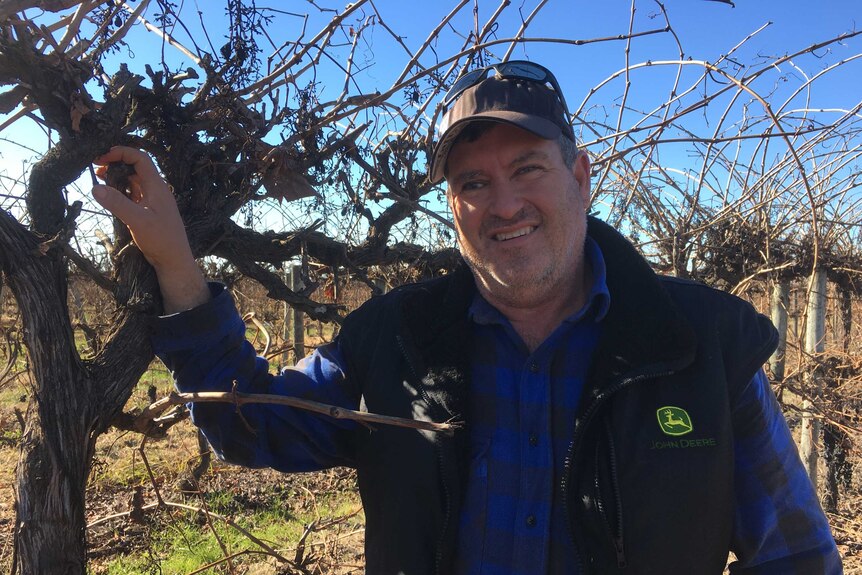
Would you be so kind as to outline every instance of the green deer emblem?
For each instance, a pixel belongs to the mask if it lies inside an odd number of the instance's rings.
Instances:
[[[660,428],[666,435],[675,436],[680,436],[689,433],[694,429],[689,415],[684,409],[673,406],[665,406],[660,408],[656,412]]]

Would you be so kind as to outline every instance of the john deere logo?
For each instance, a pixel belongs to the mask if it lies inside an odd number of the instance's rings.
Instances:
[[[672,406],[666,406],[658,409],[656,413],[661,430],[667,435],[674,436],[679,436],[687,434],[693,430],[693,426],[689,415],[684,409]]]

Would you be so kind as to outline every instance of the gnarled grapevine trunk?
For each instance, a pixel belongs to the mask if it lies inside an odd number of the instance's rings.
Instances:
[[[146,316],[153,313],[157,288],[154,274],[136,249],[128,250],[121,262],[115,262],[115,281],[104,279],[112,287],[119,306],[115,321],[116,329],[94,360],[82,361],[77,351],[67,303],[67,267],[63,253],[63,240],[74,217],[43,213],[45,203],[39,203],[37,195],[56,188],[59,180],[41,177],[44,171],[53,171],[54,163],[75,160],[60,153],[48,155],[33,172],[29,193],[35,209],[31,209],[33,232],[0,210],[0,267],[20,308],[30,366],[32,386],[15,482],[16,508],[15,551],[17,574],[85,574],[86,568],[85,491],[96,438],[104,431],[122,408],[152,357],[146,330]]]
[[[0,243],[3,247],[3,267],[21,311],[33,382],[16,478],[16,555],[19,573],[83,573],[85,564],[84,509],[84,492],[93,446],[92,430],[97,413],[90,383],[76,352],[66,304],[64,264],[57,255],[41,253],[36,238],[4,213],[0,218]]]

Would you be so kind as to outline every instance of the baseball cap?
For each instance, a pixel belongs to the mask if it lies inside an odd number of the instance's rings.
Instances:
[[[546,69],[534,65],[546,72],[554,89],[548,88],[543,81],[514,75],[497,75],[480,80],[452,96],[447,95],[444,101],[453,100],[450,107],[443,117],[440,130],[441,135],[432,155],[430,171],[431,182],[438,183],[444,179],[448,155],[457,137],[469,123],[481,120],[506,123],[519,127],[545,139],[556,139],[562,134],[575,142],[573,130],[568,121],[565,104],[556,82]]]

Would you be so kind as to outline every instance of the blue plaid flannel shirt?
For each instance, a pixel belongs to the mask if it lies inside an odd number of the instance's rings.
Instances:
[[[564,465],[581,392],[610,299],[605,280],[604,260],[597,245],[588,238],[585,246],[595,280],[583,308],[568,318],[531,354],[505,316],[477,295],[469,311],[473,323],[474,351],[470,394],[471,432],[470,445],[471,459],[465,503],[461,513],[456,571],[459,575],[539,573],[576,573],[576,562],[559,493]]]

